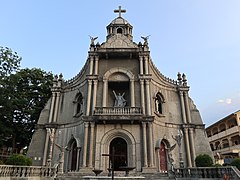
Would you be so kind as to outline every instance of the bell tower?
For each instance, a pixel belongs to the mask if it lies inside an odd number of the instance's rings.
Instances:
[[[132,40],[132,31],[133,27],[123,18],[121,17],[122,13],[126,13],[126,10],[121,9],[121,6],[119,6],[119,9],[113,11],[116,13],[119,13],[119,16],[112,21],[107,27],[107,34],[108,32],[107,39],[108,39],[114,35],[118,34],[122,34],[126,36],[131,40]]]

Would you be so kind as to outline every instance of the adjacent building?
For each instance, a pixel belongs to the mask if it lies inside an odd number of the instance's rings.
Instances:
[[[207,134],[208,138],[215,160],[216,163],[223,164],[229,164],[234,158],[239,157],[240,157],[240,111],[237,111],[227,116],[208,127],[206,129]]]
[[[189,96],[189,88],[185,74],[178,73],[175,81],[166,77],[155,66],[151,57],[148,43],[149,37],[142,37],[143,42],[137,43],[133,41],[133,26],[121,16],[124,11],[119,7],[117,16],[107,27],[106,42],[96,43],[98,37],[91,37],[90,47],[85,65],[76,77],[64,82],[62,75],[55,77],[52,89],[52,96],[42,111],[27,154],[33,159],[33,165],[54,166],[59,164],[64,172],[73,171],[91,174],[93,169],[99,169],[107,172],[108,168],[114,165],[115,170],[120,170],[124,167],[132,167],[136,173],[165,173],[173,167],[191,167],[195,166],[194,160],[197,155],[203,153],[212,154],[200,114],[193,101]]]

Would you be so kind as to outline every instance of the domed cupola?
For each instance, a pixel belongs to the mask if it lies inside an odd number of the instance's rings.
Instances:
[[[132,41],[132,31],[133,27],[123,18],[122,19],[121,14],[126,12],[126,10],[122,10],[120,5],[118,10],[114,10],[115,13],[119,13],[119,16],[112,21],[107,27],[107,34],[108,32],[107,39],[108,39],[113,36],[118,34],[122,34],[126,36]]]

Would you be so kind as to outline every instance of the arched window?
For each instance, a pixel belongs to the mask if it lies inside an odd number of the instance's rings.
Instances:
[[[117,31],[118,34],[122,34],[123,31],[122,28],[118,28]]]
[[[81,93],[78,93],[76,96],[74,103],[74,110],[75,108],[74,112],[74,116],[78,116],[82,114],[83,108],[83,97]]]
[[[163,107],[164,99],[161,93],[157,93],[156,97],[155,98],[155,112],[160,113],[158,114],[163,114]]]

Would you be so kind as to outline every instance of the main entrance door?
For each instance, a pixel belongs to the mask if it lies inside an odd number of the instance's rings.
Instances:
[[[115,170],[119,170],[119,167],[123,166],[127,166],[128,162],[127,161],[128,157],[127,159],[127,144],[125,140],[121,138],[116,138],[112,140],[110,144],[110,154],[112,154],[114,149],[115,152],[113,153],[115,154],[114,161],[114,168]],[[112,158],[114,157],[110,158],[112,163],[113,158],[112,160]]]
[[[160,154],[160,171],[166,173],[167,171],[167,155],[165,145],[163,142],[161,142],[159,156]]]

